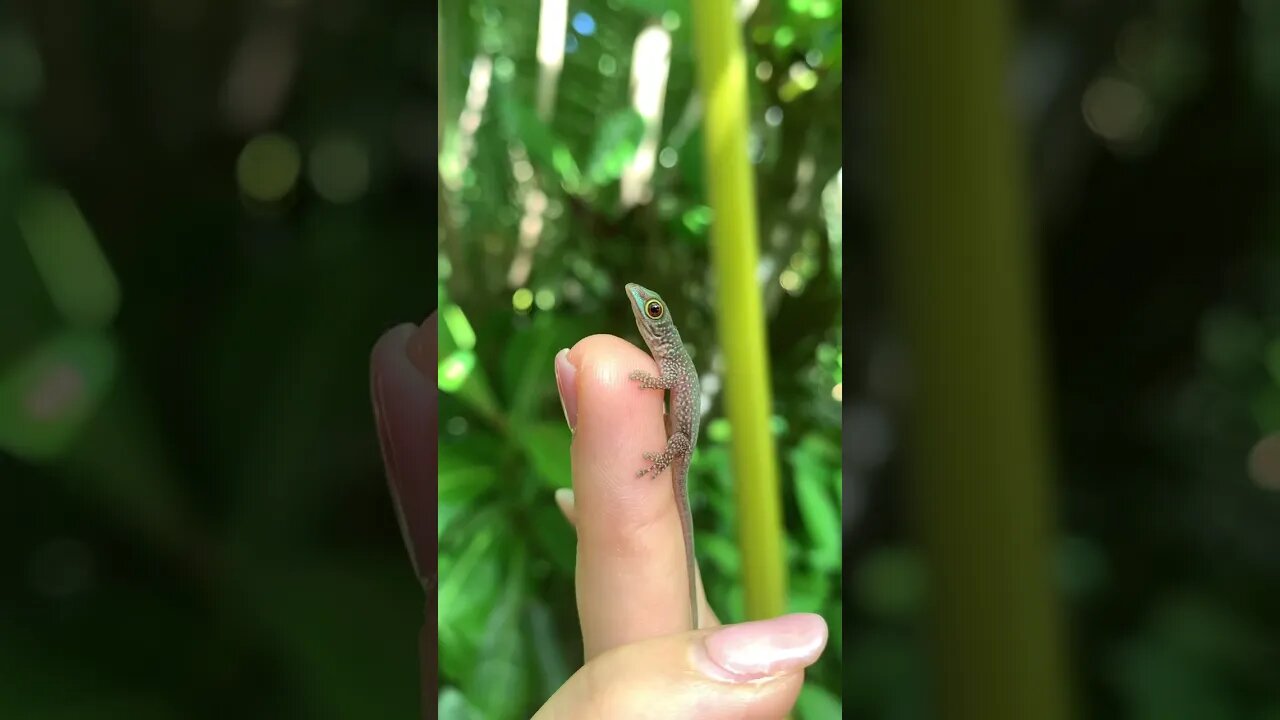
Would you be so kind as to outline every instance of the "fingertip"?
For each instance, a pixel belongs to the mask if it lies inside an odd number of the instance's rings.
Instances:
[[[370,356],[370,378],[373,413],[393,507],[404,538],[411,563],[424,587],[427,588],[437,552],[435,546],[434,509],[437,492],[435,481],[436,457],[437,400],[434,383],[414,360],[413,353],[423,351],[434,352],[434,335],[425,341],[418,337],[434,328],[434,313],[420,326],[407,323],[389,329],[376,342]]]
[[[704,669],[711,677],[718,677],[730,682],[743,682],[802,670],[813,664],[824,651],[828,638],[828,626],[821,616],[811,613],[796,613],[775,618],[722,627],[704,637]]]
[[[627,378],[632,371],[638,369],[656,373],[656,364],[649,354],[623,339],[613,335],[599,334],[585,337],[570,349],[568,360],[583,373],[588,382],[596,386],[595,390],[615,391],[619,389],[640,389]]]
[[[438,334],[437,313],[433,311],[420,326],[416,328],[408,339],[406,351],[412,363],[425,377],[429,375],[430,369],[436,362],[438,343]]]
[[[601,489],[611,493],[608,508],[625,512],[638,489],[652,485],[634,482],[637,469],[643,466],[642,453],[663,447],[666,435],[662,424],[664,393],[644,390],[628,377],[635,370],[656,371],[656,365],[649,355],[619,337],[608,335],[592,335],[578,342],[565,356],[566,362],[576,368],[577,390],[573,397],[573,407],[566,410],[574,430],[575,491],[578,500],[593,505]]]
[[[418,328],[411,323],[402,323],[385,331],[378,339],[371,350],[370,365],[375,374],[387,368],[389,363],[394,363],[407,356],[408,342]]]

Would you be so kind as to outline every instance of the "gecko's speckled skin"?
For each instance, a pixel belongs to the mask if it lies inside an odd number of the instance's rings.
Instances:
[[[653,464],[637,473],[637,477],[652,473],[655,477],[669,467],[672,473],[672,485],[682,527],[685,549],[692,629],[698,629],[696,577],[692,524],[687,492],[687,477],[691,456],[697,440],[700,415],[700,388],[698,375],[665,303],[658,294],[639,285],[633,283],[625,285],[638,328],[660,371],[657,377],[636,369],[630,375],[630,379],[640,382],[641,388],[666,390],[670,393],[665,421],[668,438],[665,450],[658,453],[645,452],[643,458]]]

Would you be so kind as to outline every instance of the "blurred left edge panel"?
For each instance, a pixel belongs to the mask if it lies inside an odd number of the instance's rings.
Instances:
[[[346,0],[150,0],[136,3],[18,0],[0,4],[0,486],[0,558],[14,572],[0,575],[0,717],[384,717],[436,717],[436,379],[435,297],[428,292],[437,254],[426,240],[439,219],[428,194],[437,191],[438,59],[435,3]]]

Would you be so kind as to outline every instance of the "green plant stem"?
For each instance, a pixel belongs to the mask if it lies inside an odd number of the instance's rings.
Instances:
[[[786,610],[786,577],[776,449],[770,429],[771,399],[762,297],[756,277],[759,258],[755,195],[747,142],[748,114],[746,54],[733,0],[699,0],[693,4],[693,33],[699,85],[704,102],[705,167],[709,198],[715,219],[712,231],[715,280],[719,310],[718,334],[725,360],[725,398],[727,414],[733,428],[732,451],[747,618],[752,619],[777,616]]]
[[[887,203],[896,298],[911,354],[914,402],[910,446],[916,528],[930,567],[937,712],[943,718],[1060,720],[1069,716],[1059,613],[1052,585],[1050,465],[1037,315],[1038,296],[1018,141],[1008,94],[1011,36],[1008,3],[998,0],[965,2],[879,0],[873,7],[873,36],[885,111]]]

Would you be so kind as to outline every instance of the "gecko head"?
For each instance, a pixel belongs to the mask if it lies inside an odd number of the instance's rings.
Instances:
[[[657,293],[634,283],[628,283],[625,288],[636,320],[637,326],[647,343],[659,335],[672,324],[667,305]]]

